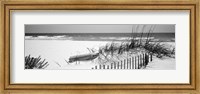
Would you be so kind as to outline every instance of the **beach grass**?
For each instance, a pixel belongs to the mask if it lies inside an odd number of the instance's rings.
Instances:
[[[94,55],[98,55],[97,57],[93,58],[92,59],[92,56],[90,60],[94,60],[96,58],[97,58],[97,62],[101,63],[105,63],[109,62],[110,63],[115,62],[119,62],[120,59],[125,59],[129,57],[130,56],[136,55],[142,53],[148,53],[154,55],[159,58],[162,58],[163,56],[174,57],[175,55],[175,48],[167,48],[165,44],[165,42],[162,42],[158,40],[153,40],[152,37],[154,38],[153,36],[153,32],[155,28],[155,26],[151,26],[151,28],[145,32],[144,31],[146,26],[144,25],[141,30],[143,31],[139,32],[138,27],[138,25],[135,29],[135,32],[133,32],[133,27],[132,29],[132,33],[130,37],[125,40],[121,41],[114,41],[110,42],[103,46],[99,47],[99,49],[98,50],[94,50],[94,48],[86,48],[89,50],[90,54],[84,55],[85,58],[90,58],[90,56],[96,54]],[[77,55],[76,58],[77,61],[81,61],[82,56]]]
[[[42,60],[41,61],[41,56],[37,57],[38,58],[32,57],[29,55],[27,56],[25,56],[25,69],[44,69],[50,64],[44,60],[46,59]]]
[[[144,51],[148,53],[150,53],[154,55],[159,58],[162,58],[164,56],[170,57],[174,57],[175,55],[175,48],[167,48],[164,42],[163,43],[160,41],[152,41],[151,37],[153,36],[152,33],[155,27],[152,26],[149,30],[148,33],[144,33],[143,30],[142,33],[136,33],[137,35],[134,35],[134,31],[133,33],[132,31],[132,36],[127,40],[124,42],[118,43],[114,43],[116,42],[109,43],[99,49],[99,54],[103,56],[106,60],[110,60],[114,55],[121,55],[130,51],[134,51],[136,49],[140,49],[140,51]],[[144,34],[147,34],[146,40],[143,36],[144,36]],[[139,39],[136,39],[137,36],[139,36]],[[144,30],[145,26],[141,29]],[[139,35],[137,34],[141,34]]]

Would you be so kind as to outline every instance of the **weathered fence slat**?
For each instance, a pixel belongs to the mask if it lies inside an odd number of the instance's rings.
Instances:
[[[134,69],[134,57],[132,57],[132,69]]]
[[[103,69],[105,69],[105,65],[103,65]]]
[[[108,64],[109,63],[105,64],[102,64],[96,65],[90,69],[97,69],[95,70],[100,69],[140,69],[147,66],[149,62],[153,61],[153,57],[152,55],[154,54],[150,53],[140,53],[142,54],[135,55],[128,57],[125,59],[118,61],[120,62],[115,62]]]
[[[122,62],[121,60],[121,70],[122,68],[123,60]]]
[[[126,59],[124,59],[124,69],[127,67],[125,66],[126,64]]]
[[[135,55],[135,69],[137,69],[137,57]]]
[[[129,69],[129,62],[130,62],[128,58],[127,59],[127,64],[126,69]]]

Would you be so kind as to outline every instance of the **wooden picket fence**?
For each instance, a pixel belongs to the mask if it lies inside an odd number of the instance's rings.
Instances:
[[[146,67],[150,61],[151,62],[153,60],[152,58],[152,54],[150,53],[142,53],[135,56],[132,56],[122,60],[120,60],[117,62],[106,64],[100,64],[93,67],[91,68],[95,70],[96,68],[96,70],[99,69],[97,70],[101,69],[105,70],[106,69],[141,69],[142,67]]]

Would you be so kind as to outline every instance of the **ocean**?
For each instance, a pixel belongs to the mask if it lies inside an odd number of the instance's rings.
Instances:
[[[142,33],[144,34],[138,33],[26,33],[25,36],[25,40],[65,40],[82,41],[125,41],[133,37],[137,39],[140,39],[141,37],[145,39],[148,37],[152,39],[153,40],[155,40],[163,42],[174,42],[175,40],[175,33],[152,33],[148,35],[147,33]]]

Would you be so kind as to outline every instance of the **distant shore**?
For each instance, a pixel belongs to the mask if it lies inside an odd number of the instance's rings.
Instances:
[[[82,36],[77,37],[67,36],[62,35],[64,36],[50,36],[52,37],[46,36],[25,36],[25,40],[64,40],[79,41],[130,41],[130,37],[99,37],[101,36],[97,37],[90,36],[86,37],[80,37]],[[161,39],[153,37],[150,37],[148,38],[152,40],[150,41],[154,41],[169,42],[175,42],[175,39],[173,38]],[[134,38],[137,40],[138,40],[142,39],[139,37]],[[143,37],[142,40],[148,39],[147,38],[147,37]]]

